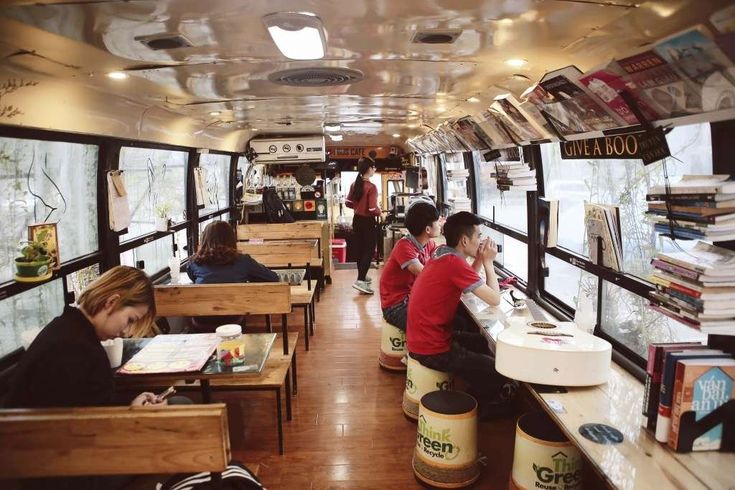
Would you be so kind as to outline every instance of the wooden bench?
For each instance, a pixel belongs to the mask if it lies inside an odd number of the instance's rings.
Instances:
[[[116,386],[128,390],[140,390],[148,388],[160,388],[174,385],[179,391],[200,389],[205,402],[209,402],[211,389],[222,391],[272,391],[275,395],[277,419],[277,426],[279,454],[284,453],[282,421],[282,409],[281,388],[284,387],[286,404],[286,418],[289,422],[292,418],[291,396],[297,392],[297,375],[296,346],[298,334],[289,339],[289,354],[283,354],[281,348],[283,341],[283,337],[277,337],[261,373],[257,374],[253,373],[247,374],[239,373],[225,374],[209,377],[203,384],[199,379],[202,375],[198,373],[182,373],[156,374],[141,376],[116,376]],[[293,377],[289,376],[293,370]]]
[[[281,314],[282,318],[283,350],[284,354],[288,354],[288,335],[287,316],[292,311],[289,285],[285,283],[228,283],[220,284],[158,285],[154,287],[157,316],[189,316],[275,314]]]
[[[99,475],[170,474],[190,472],[213,471],[213,477],[225,470],[231,455],[225,404],[155,407],[103,407],[32,409],[7,409],[0,412],[0,479],[13,479]]]
[[[237,225],[237,240],[260,239],[268,241],[273,240],[314,239],[318,240],[318,257],[323,259],[322,276],[330,276],[331,266],[331,258],[330,227],[329,223],[321,221],[299,221],[292,223],[248,224]],[[319,289],[324,287],[323,280],[320,280]]]

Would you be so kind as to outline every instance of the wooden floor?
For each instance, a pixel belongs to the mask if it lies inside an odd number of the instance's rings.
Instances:
[[[316,334],[312,339],[309,353],[304,350],[301,338],[298,347],[298,393],[294,400],[292,421],[284,423],[285,455],[278,456],[273,395],[264,393],[226,394],[216,396],[233,404],[242,415],[242,422],[231,421],[233,454],[236,459],[260,464],[259,475],[268,489],[402,489],[421,488],[414,479],[411,463],[417,426],[405,418],[400,407],[406,374],[393,374],[380,369],[377,361],[380,343],[380,297],[361,295],[350,286],[356,275],[354,269],[333,272],[333,282],[326,290],[317,306]],[[479,425],[478,449],[488,459],[481,478],[474,488],[507,489],[512,457],[515,417]],[[290,319],[291,330],[303,332],[303,314],[299,309]],[[378,290],[379,271],[372,270],[373,283]]]

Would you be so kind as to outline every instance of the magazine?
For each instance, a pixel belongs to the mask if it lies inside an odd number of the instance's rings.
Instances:
[[[141,374],[186,372],[197,371],[201,369],[214,351],[220,339],[212,332],[211,334],[175,334],[159,335],[150,340],[147,344],[119,369],[117,373],[136,375]]]
[[[459,138],[462,139],[466,146],[478,151],[483,150],[490,149],[492,142],[486,139],[484,132],[480,129],[478,124],[470,117],[466,116],[455,121],[452,126]]]
[[[506,125],[513,129],[516,133],[521,141],[528,141],[544,139],[547,138],[520,109],[518,103],[511,94],[505,94],[495,98],[495,102],[492,105],[496,112],[505,116]]]
[[[513,141],[513,137],[508,132],[499,121],[499,116],[493,109],[487,109],[480,114],[476,120],[480,127],[493,142],[492,148],[495,148],[503,146],[518,146],[518,141]]]

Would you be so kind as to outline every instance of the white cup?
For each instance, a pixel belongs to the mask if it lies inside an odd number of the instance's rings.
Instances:
[[[123,339],[118,337],[118,338],[102,341],[101,343],[107,355],[111,368],[115,368],[119,367],[122,361],[123,347]]]

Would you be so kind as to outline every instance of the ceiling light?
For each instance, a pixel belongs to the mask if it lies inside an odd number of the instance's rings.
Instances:
[[[396,138],[400,138],[401,136],[400,134],[396,133],[391,135],[393,136],[391,137]]]
[[[126,73],[118,71],[108,72],[107,76],[112,79],[117,80],[123,80],[128,78],[128,76]]]
[[[341,125],[338,123],[325,123],[323,128],[327,131],[333,132],[338,131],[341,129]]]
[[[217,116],[221,115],[221,112],[219,111],[212,111],[208,114],[211,116]]]
[[[474,103],[479,103],[480,101],[480,99],[476,97],[472,96],[467,99],[467,102]]]
[[[321,19],[314,14],[306,12],[278,12],[264,16],[262,20],[275,44],[284,56],[290,59],[303,60],[323,59],[326,49],[326,36]]]
[[[334,141],[342,141],[343,137],[342,135],[338,134],[332,134],[334,135],[329,135],[333,142]]]
[[[253,132],[255,132],[259,131],[259,128],[251,128],[252,133]]]
[[[505,60],[505,63],[510,66],[518,68],[523,66],[527,64],[527,60],[518,58],[513,58],[515,59],[509,59]]]

